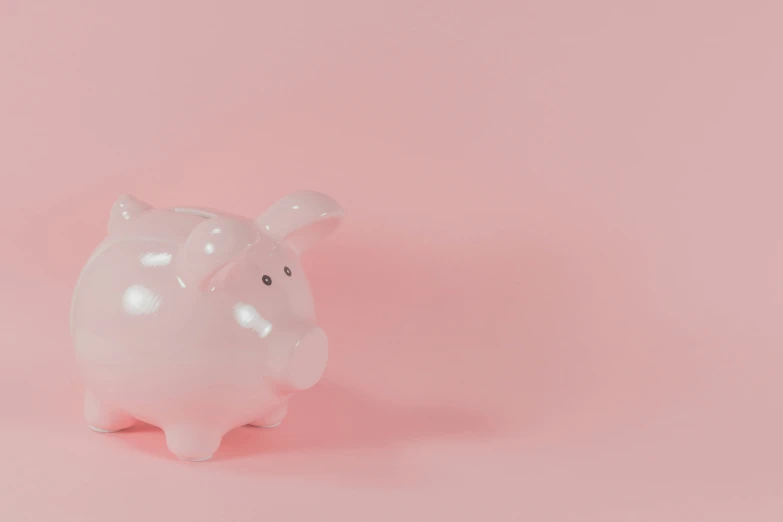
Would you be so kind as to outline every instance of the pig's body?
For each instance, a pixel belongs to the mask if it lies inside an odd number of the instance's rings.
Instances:
[[[310,387],[319,379],[326,362],[326,337],[316,325],[311,295],[299,261],[299,251],[313,242],[297,243],[297,233],[317,230],[326,220],[303,219],[295,210],[292,219],[285,207],[315,205],[315,216],[339,220],[340,210],[333,201],[318,193],[300,192],[281,201],[257,221],[202,211],[157,210],[129,197],[115,204],[107,237],[86,264],[74,293],[71,321],[72,335],[86,383],[85,417],[95,431],[117,431],[140,420],[163,428],[171,451],[184,459],[197,460],[211,457],[227,430],[246,424],[265,426],[277,424],[285,416],[287,400],[294,391]]]

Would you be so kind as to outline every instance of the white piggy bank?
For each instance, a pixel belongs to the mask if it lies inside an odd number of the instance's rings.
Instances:
[[[169,449],[183,460],[206,460],[215,453],[225,432],[246,424],[269,427],[279,424],[286,413],[288,398],[296,391],[310,388],[321,378],[327,359],[327,337],[316,323],[311,293],[299,260],[302,252],[332,232],[342,219],[342,210],[334,200],[318,192],[300,191],[283,198],[255,220],[202,209],[156,209],[127,195],[119,199],[111,211],[108,236],[98,247],[82,271],[73,296],[70,330],[86,384],[84,412],[89,427],[101,433],[125,429],[140,420],[163,428]]]

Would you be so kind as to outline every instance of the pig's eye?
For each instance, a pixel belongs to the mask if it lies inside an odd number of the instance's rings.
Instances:
[[[272,284],[272,280],[271,279],[268,275],[264,275],[261,280],[265,283],[264,284],[268,286]]]
[[[289,267],[285,266],[284,269],[285,274],[290,277],[292,274],[292,273]]]

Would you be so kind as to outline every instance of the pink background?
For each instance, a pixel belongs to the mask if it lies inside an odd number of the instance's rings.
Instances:
[[[0,174],[2,178],[2,346],[0,354],[0,521],[306,520],[765,521],[783,520],[782,410],[783,192],[783,4],[778,1],[616,1],[418,2],[339,1],[327,2],[53,2],[0,0]],[[69,297],[81,266],[102,236],[111,203],[126,190],[156,205],[199,204],[255,215],[277,198],[300,187],[325,191],[343,203],[349,216],[342,230],[305,260],[323,327],[330,335],[331,359],[323,383],[294,399],[288,419],[277,431],[243,428],[230,433],[213,461],[196,466],[168,455],[161,432],[148,426],[106,437],[89,432],[81,417],[81,387],[68,334]]]

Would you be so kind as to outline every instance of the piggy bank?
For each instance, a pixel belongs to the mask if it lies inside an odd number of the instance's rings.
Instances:
[[[317,325],[311,293],[300,262],[300,255],[330,234],[342,220],[342,210],[336,201],[318,192],[300,190],[283,198],[254,220],[208,209],[192,208],[157,209],[128,195],[119,198],[110,212],[107,236],[85,265],[74,292],[71,313],[71,333],[86,386],[84,413],[88,426],[97,432],[113,432],[130,427],[139,420],[162,428],[169,450],[182,459],[196,461],[209,459],[218,448],[225,433],[242,425],[274,428],[286,415],[288,399],[296,392],[310,388],[321,378],[327,359],[327,336]]]

